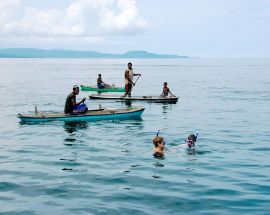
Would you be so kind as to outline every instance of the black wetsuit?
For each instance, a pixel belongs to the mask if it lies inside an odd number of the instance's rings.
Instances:
[[[164,157],[164,155],[158,152],[156,152],[152,155],[156,158],[160,158]]]

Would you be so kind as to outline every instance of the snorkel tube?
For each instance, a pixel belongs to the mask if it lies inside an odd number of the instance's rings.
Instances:
[[[156,137],[159,137],[160,130],[158,130],[157,134],[156,132]],[[166,143],[164,139],[163,144],[164,146]]]
[[[198,136],[198,132],[196,132],[196,136],[195,141],[196,143]]]

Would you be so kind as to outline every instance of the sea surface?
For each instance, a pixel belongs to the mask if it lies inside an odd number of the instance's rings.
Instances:
[[[18,122],[17,113],[33,113],[35,105],[42,112],[62,112],[66,98],[75,84],[96,84],[97,74],[101,73],[105,82],[123,87],[123,79],[128,59],[0,59],[0,89],[1,95],[0,120],[0,214],[30,215],[41,214],[192,214],[270,214],[270,59],[132,59],[134,72],[142,74],[133,91],[133,95],[160,95],[164,81],[168,82],[169,89],[180,98],[177,104],[160,104],[140,102],[125,103],[110,101],[99,101],[87,99],[86,103],[90,109],[99,107],[114,108],[125,108],[129,106],[145,106],[145,111],[140,119],[117,121],[104,121],[73,123],[55,122],[32,124],[25,124]],[[152,154],[152,140],[158,130],[166,140],[165,159],[154,158]],[[199,132],[196,151],[186,151],[179,147],[188,135]],[[80,92],[78,99],[88,96],[92,92]]]

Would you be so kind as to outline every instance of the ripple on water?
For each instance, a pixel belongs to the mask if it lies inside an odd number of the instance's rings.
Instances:
[[[20,186],[19,184],[8,182],[0,182],[0,191],[3,192],[14,190],[19,188]]]

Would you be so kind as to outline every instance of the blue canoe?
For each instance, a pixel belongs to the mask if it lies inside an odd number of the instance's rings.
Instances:
[[[32,114],[18,114],[18,119],[19,117],[22,122],[38,122],[59,121],[75,122],[86,121],[108,120],[116,120],[127,119],[140,118],[141,114],[143,113],[144,109],[143,107],[131,107],[133,108],[119,109],[104,109],[90,110],[88,111],[84,114],[74,114],[54,113],[48,114],[42,113]]]

